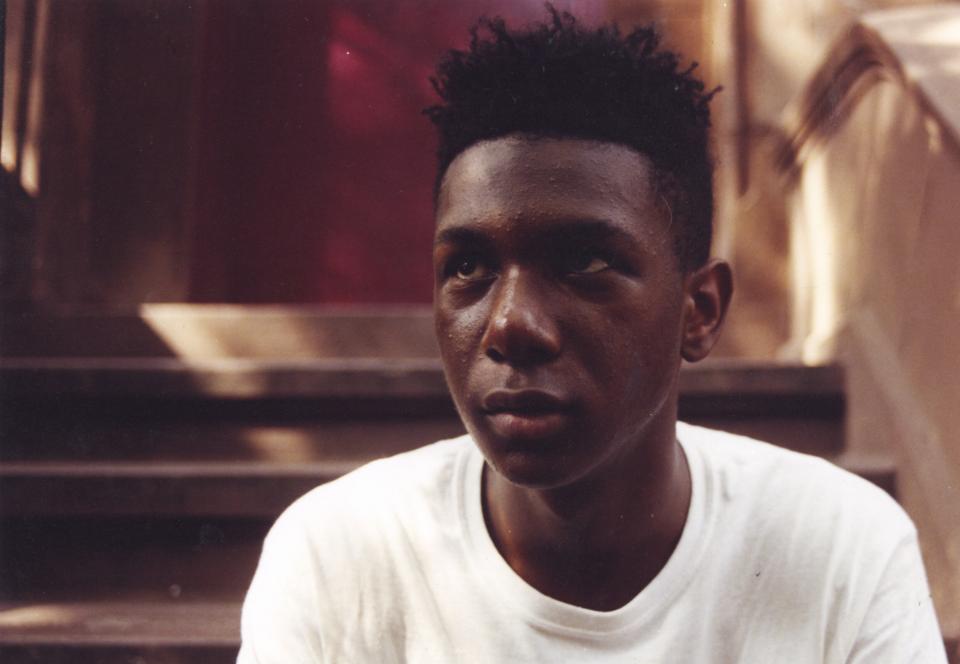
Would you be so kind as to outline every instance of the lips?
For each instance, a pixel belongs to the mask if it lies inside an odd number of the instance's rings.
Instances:
[[[482,402],[482,408],[487,414],[507,413],[524,414],[555,413],[567,410],[569,406],[566,400],[559,396],[543,390],[533,389],[514,390],[506,389],[496,389],[487,393]]]
[[[482,401],[482,409],[496,434],[505,439],[542,439],[555,435],[567,426],[571,407],[570,401],[550,392],[536,389],[511,390],[498,389],[487,392]]]

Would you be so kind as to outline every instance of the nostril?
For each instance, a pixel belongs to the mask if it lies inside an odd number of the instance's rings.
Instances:
[[[486,350],[486,355],[493,361],[498,363],[502,363],[506,361],[506,357],[497,349],[493,347],[488,347]]]

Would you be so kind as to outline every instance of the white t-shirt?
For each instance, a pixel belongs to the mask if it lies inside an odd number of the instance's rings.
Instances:
[[[678,434],[692,474],[692,495],[687,521],[675,551],[662,571],[628,604],[609,613],[581,608],[546,597],[523,581],[500,556],[485,527],[480,499],[483,458],[467,436],[371,463],[298,499],[279,519],[265,541],[262,557],[243,609],[240,664],[379,663],[631,662],[636,663],[946,663],[912,522],[892,499],[874,486],[821,460],[745,438],[679,423]]]

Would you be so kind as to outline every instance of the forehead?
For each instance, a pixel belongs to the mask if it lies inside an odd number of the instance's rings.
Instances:
[[[622,145],[581,139],[529,138],[512,136],[475,144],[460,154],[451,164],[442,181],[437,200],[437,229],[488,219],[516,220],[523,219],[601,220],[629,227],[638,232],[664,228],[661,220],[665,215],[654,181],[654,169],[648,158]]]

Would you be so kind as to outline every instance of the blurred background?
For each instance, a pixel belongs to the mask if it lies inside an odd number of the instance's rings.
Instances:
[[[428,77],[444,50],[467,45],[467,29],[482,14],[498,14],[517,24],[544,18],[541,0],[0,0],[4,32],[0,212],[0,651],[5,661],[229,661],[236,651],[238,608],[266,529],[282,507],[305,490],[367,460],[459,432],[432,342],[430,253],[435,137],[421,110],[435,101]],[[557,0],[554,5],[592,23],[615,20],[624,28],[652,21],[709,85],[724,87],[713,103],[717,201],[716,253],[732,261],[738,282],[733,311],[715,359],[683,370],[682,417],[826,456],[891,491],[917,522],[940,618],[955,659],[960,610],[960,259],[960,4],[899,0]]]

